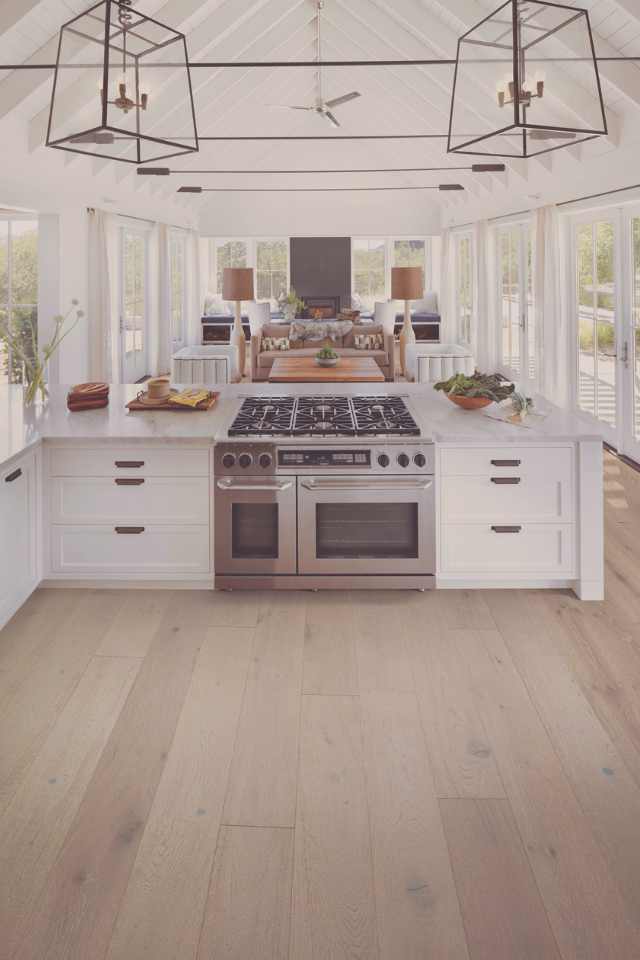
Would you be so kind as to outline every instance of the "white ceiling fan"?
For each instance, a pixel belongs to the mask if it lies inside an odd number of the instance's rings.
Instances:
[[[362,96],[359,92],[353,91],[336,98],[326,101],[323,95],[322,70],[320,65],[316,73],[317,84],[317,90],[316,103],[311,106],[289,105],[271,105],[277,109],[289,109],[315,112],[324,118],[335,127],[341,127],[333,112],[334,108]],[[324,5],[324,0],[316,0],[317,12],[316,22],[317,34],[317,60],[319,65],[322,61],[321,26],[321,16]]]

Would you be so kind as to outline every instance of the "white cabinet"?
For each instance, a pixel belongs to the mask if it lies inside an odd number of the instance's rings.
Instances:
[[[0,471],[0,627],[12,616],[38,584],[38,527],[39,521],[37,496],[39,455],[34,451],[14,461]]]
[[[497,447],[481,445],[442,447],[438,451],[438,580],[441,585],[472,585],[483,581],[506,586],[526,581],[532,584],[571,580],[577,576],[576,523],[577,502],[576,481],[577,449],[573,444],[507,446]]]
[[[173,443],[111,444],[80,443],[53,444],[47,449],[48,576],[53,579],[132,580],[212,580],[210,446]]]

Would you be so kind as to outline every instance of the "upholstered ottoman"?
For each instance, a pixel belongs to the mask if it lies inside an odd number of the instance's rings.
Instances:
[[[192,384],[206,386],[223,383],[236,382],[240,379],[237,367],[237,349],[234,345],[220,344],[206,346],[196,345],[183,348],[172,356],[171,377],[173,382],[188,385]]]
[[[455,374],[460,372],[469,375],[474,372],[475,363],[472,353],[468,348],[453,344],[429,344],[419,342],[407,344],[406,351],[406,371],[407,379],[422,383],[431,383],[447,379]]]

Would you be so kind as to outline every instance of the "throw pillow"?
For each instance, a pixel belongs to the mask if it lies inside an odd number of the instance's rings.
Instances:
[[[262,337],[262,352],[271,351],[288,351],[290,346],[288,337]]]
[[[370,334],[354,335],[354,343],[355,349],[362,350],[384,350],[384,338],[383,334],[377,333],[375,334]]]

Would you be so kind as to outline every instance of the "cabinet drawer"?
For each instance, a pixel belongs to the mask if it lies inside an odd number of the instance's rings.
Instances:
[[[208,478],[165,478],[132,476],[130,470],[126,476],[111,478],[92,477],[80,478],[71,477],[55,478],[50,481],[50,516],[52,522],[72,524],[89,523],[97,524],[106,523],[120,524],[130,521],[165,524],[180,523],[208,523],[210,491]]]
[[[570,576],[574,569],[574,527],[570,524],[524,524],[514,526],[519,532],[506,532],[506,525],[492,524],[444,524],[441,528],[441,544],[440,549],[443,574],[465,574],[473,576],[485,576],[492,573],[500,573],[506,580],[533,573],[549,578]]]
[[[493,448],[476,447],[443,449],[440,454],[440,476],[487,476],[523,474],[569,478],[572,473],[574,451],[572,447],[545,447],[526,446]]]
[[[77,525],[52,525],[51,530],[51,569],[54,574],[66,574],[71,576],[112,577],[120,575],[136,578],[167,578],[206,573],[210,570],[209,551],[209,528],[206,524],[178,527],[163,525],[145,526],[140,533],[118,533],[112,525],[81,526]],[[130,526],[129,530],[141,529]]]
[[[49,470],[50,476],[109,477],[121,475],[171,477],[209,476],[209,449],[203,448],[158,446],[158,448],[133,445],[122,447],[115,446],[93,447],[79,445],[75,447],[53,447],[50,451]]]
[[[527,473],[520,475],[516,470],[505,476],[508,471],[499,470],[492,476],[450,476],[441,485],[441,499],[442,521],[446,523],[457,523],[471,521],[518,521],[572,522],[574,511],[573,494],[570,476],[555,477],[551,472],[545,475]]]

